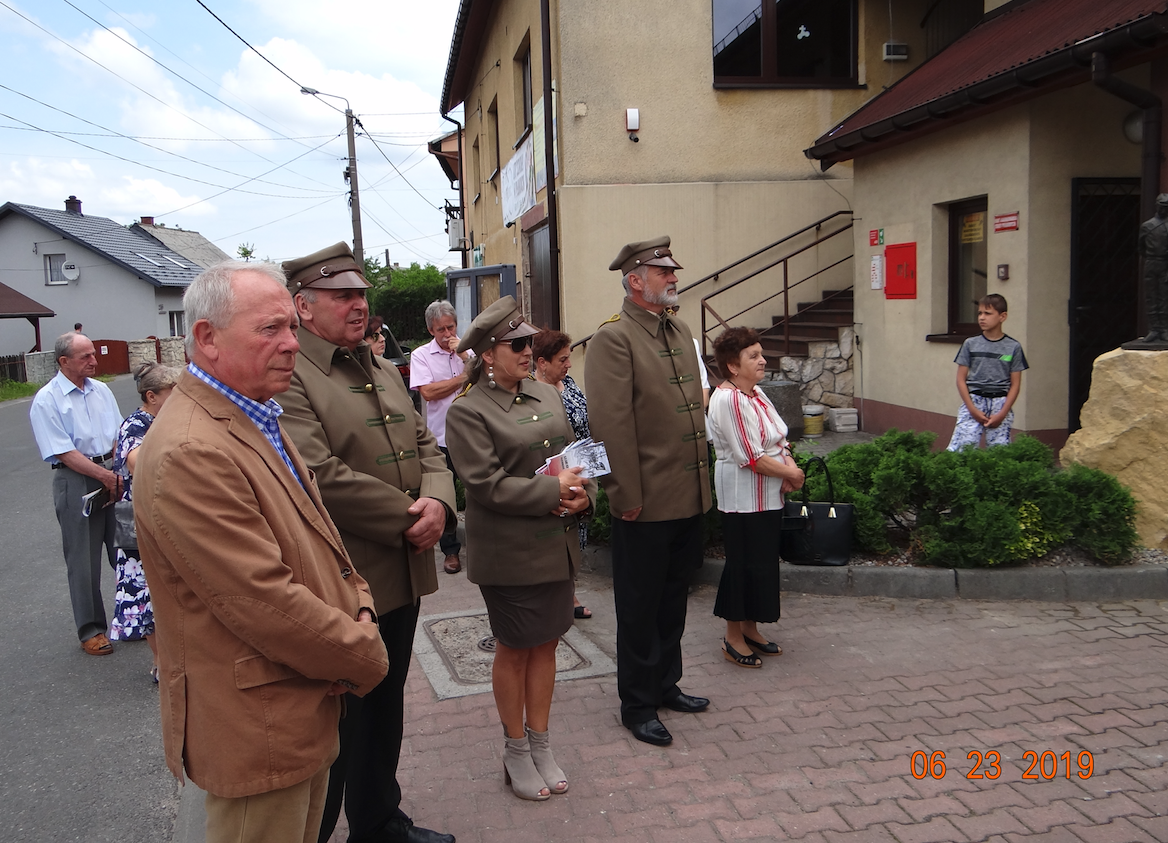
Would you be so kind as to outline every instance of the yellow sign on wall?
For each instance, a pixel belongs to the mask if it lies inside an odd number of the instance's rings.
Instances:
[[[963,244],[978,243],[983,241],[985,237],[985,212],[975,212],[962,217],[961,241]]]

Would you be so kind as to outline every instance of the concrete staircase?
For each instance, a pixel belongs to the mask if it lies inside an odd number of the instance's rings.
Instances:
[[[854,323],[854,301],[851,289],[832,291],[824,291],[820,301],[799,303],[795,314],[790,315],[790,347],[788,351],[785,339],[784,319],[780,316],[773,317],[771,327],[761,331],[761,342],[769,371],[780,371],[780,360],[784,357],[808,357],[810,342],[839,342],[841,329],[851,327]]]

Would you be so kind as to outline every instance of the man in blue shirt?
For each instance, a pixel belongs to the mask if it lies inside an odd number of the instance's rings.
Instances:
[[[92,378],[98,368],[94,344],[82,334],[69,332],[56,339],[55,350],[60,372],[34,396],[29,415],[41,457],[54,468],[53,483],[54,506],[61,531],[73,612],[78,636],[86,653],[105,656],[113,651],[106,634],[107,620],[100,588],[100,552],[104,543],[112,565],[114,558],[114,520],[112,503],[121,497],[121,478],[111,470],[114,448],[122,415],[110,388]],[[84,515],[83,496],[104,489],[108,494],[104,508],[94,508],[89,518]]]

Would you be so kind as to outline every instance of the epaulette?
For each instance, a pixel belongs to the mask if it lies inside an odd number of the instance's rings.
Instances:
[[[616,313],[611,317],[600,324],[607,324],[619,321],[621,317],[621,313]]]
[[[456,395],[454,400],[457,400],[466,395],[472,387],[474,385],[468,382],[468,383],[464,385],[463,389]]]

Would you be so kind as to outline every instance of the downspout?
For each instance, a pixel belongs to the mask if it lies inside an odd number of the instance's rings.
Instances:
[[[1155,212],[1155,202],[1160,186],[1162,101],[1157,95],[1115,77],[1111,74],[1107,56],[1101,52],[1092,53],[1091,71],[1092,82],[1111,94],[1143,110],[1141,173],[1141,220],[1152,218]]]
[[[558,233],[558,214],[555,184],[554,107],[552,96],[551,26],[550,17],[550,0],[541,0],[540,6],[541,18],[541,37],[544,125],[545,166],[547,173],[546,197],[549,233],[549,259],[551,303],[555,322],[551,327],[559,330],[560,324],[561,302]]]
[[[459,122],[449,117],[447,113],[441,113],[443,119],[454,124],[457,128],[458,164],[459,204],[463,225],[463,235],[469,239],[469,221],[467,217],[467,210],[464,199],[463,156],[463,127]],[[460,248],[460,255],[463,270],[468,268],[468,250]]]

